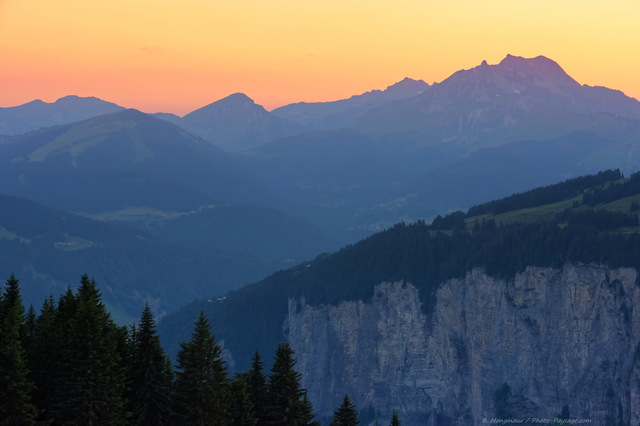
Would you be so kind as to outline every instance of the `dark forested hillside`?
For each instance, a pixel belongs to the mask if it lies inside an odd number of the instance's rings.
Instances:
[[[622,198],[617,196],[618,192],[608,187],[601,188],[601,186],[619,179],[623,177],[619,170],[607,170],[594,175],[588,175],[579,177],[555,184],[512,195],[505,198],[474,206],[469,209],[467,213],[468,217],[490,214],[494,215],[506,212],[549,204],[572,198],[582,194],[585,190],[590,189],[589,193],[583,196],[587,197],[595,190],[612,195],[613,199]],[[634,175],[632,180],[636,180],[639,175]]]
[[[439,217],[430,225],[422,221],[411,224],[399,224],[330,255],[319,256],[315,260],[272,275],[260,282],[229,293],[226,298],[196,302],[167,317],[160,326],[169,344],[182,334],[181,327],[196,311],[205,310],[217,328],[227,347],[234,353],[250,353],[251,347],[259,346],[269,350],[280,340],[289,299],[303,297],[311,305],[332,304],[347,300],[368,300],[372,297],[374,285],[384,281],[405,280],[419,288],[424,310],[428,315],[435,303],[434,294],[440,283],[451,278],[461,277],[474,268],[481,268],[491,275],[507,279],[528,266],[561,266],[566,262],[607,264],[612,267],[625,266],[640,267],[640,238],[637,209],[633,211],[634,195],[640,198],[640,192],[620,192],[625,198],[615,203],[590,205],[589,194],[595,191],[602,194],[615,193],[640,177],[638,173],[625,180],[619,171],[607,171],[591,176],[586,176],[471,208],[467,213],[458,212],[445,217]],[[245,366],[248,361],[240,356],[236,360],[239,366]]]

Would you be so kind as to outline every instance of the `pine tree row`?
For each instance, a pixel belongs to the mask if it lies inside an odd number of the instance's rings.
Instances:
[[[285,343],[277,348],[271,374],[266,376],[260,354],[256,351],[250,371],[230,377],[219,346],[216,342],[209,323],[204,314],[200,314],[189,342],[182,343],[175,371],[160,344],[151,310],[146,306],[137,325],[129,328],[115,325],[101,300],[95,281],[84,275],[76,294],[70,289],[56,301],[51,297],[45,301],[39,314],[31,307],[25,315],[18,284],[14,276],[7,280],[4,293],[0,297],[0,425],[235,425],[242,426],[283,425],[317,425],[306,390],[300,386],[301,375],[294,370],[296,363],[292,349]]]

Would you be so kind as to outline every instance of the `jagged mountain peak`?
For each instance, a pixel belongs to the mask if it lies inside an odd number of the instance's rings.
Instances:
[[[354,95],[349,98],[350,99],[324,103],[328,104],[348,101],[351,100],[360,101],[363,99],[367,100],[371,99],[380,98],[386,100],[392,100],[405,98],[414,96],[421,93],[430,87],[429,84],[421,80],[417,80],[407,77],[393,84],[388,86],[383,90],[375,89],[359,95]]]
[[[543,56],[528,58],[508,55],[497,64],[489,64],[486,60],[473,68],[458,71],[440,83],[435,84],[418,96],[372,109],[358,119],[354,127],[359,130],[389,133],[404,131],[431,135],[435,139],[478,148],[484,144],[497,145],[510,142],[514,138],[555,137],[593,125],[595,119],[589,116],[594,114],[634,119],[640,118],[640,104],[622,94],[606,89],[596,89],[582,86],[566,73],[555,61]]]
[[[276,116],[304,126],[305,130],[310,131],[342,128],[351,126],[356,119],[369,110],[386,103],[418,96],[428,90],[431,86],[422,80],[416,80],[406,77],[383,90],[375,89],[358,95],[354,95],[349,98],[330,102],[321,102],[309,103],[301,102],[284,106],[271,111]]]
[[[529,87],[538,87],[557,92],[564,92],[573,90],[581,86],[572,78],[554,61],[543,56],[539,56],[532,58],[525,58],[509,54],[496,65],[489,65],[485,59],[479,66],[466,70],[460,70],[442,82],[445,86],[450,85],[471,84],[475,86],[482,85],[491,85],[496,89],[511,92],[519,92]]]
[[[426,90],[431,86],[423,80],[417,80],[406,77],[398,82],[392,85],[388,86],[384,92],[407,96],[407,97],[419,94]]]
[[[428,87],[428,83],[424,82],[424,80],[416,80],[409,77],[404,77],[403,79],[387,87],[387,89],[389,89],[395,87],[402,87],[408,85],[427,85]]]

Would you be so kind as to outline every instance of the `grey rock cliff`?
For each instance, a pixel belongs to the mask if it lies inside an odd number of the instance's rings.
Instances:
[[[609,269],[603,266],[566,265],[562,270],[532,267],[508,281],[495,279],[478,270],[471,271],[464,279],[451,280],[440,286],[433,314],[425,315],[416,287],[400,282],[378,284],[371,302],[344,302],[337,306],[309,306],[302,300],[291,300],[285,330],[298,360],[297,366],[315,409],[322,416],[331,415],[346,392],[362,412],[370,406],[379,412],[383,424],[394,408],[398,410],[403,425],[480,424],[497,416],[554,419],[567,407],[571,418],[588,420],[593,424],[640,424],[640,309],[640,287],[636,283],[637,272],[633,269]]]

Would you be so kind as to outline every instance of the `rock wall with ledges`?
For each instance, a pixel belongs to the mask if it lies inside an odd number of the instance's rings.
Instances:
[[[562,270],[532,267],[508,281],[492,278],[480,270],[471,271],[462,279],[450,280],[440,286],[434,311],[429,317],[423,311],[417,289],[409,283],[379,283],[370,302],[344,302],[336,306],[310,306],[303,300],[290,300],[285,332],[298,360],[297,366],[317,413],[322,416],[330,416],[347,393],[361,411],[371,407],[379,413],[383,425],[393,409],[399,410],[402,425],[481,424],[483,420],[497,417],[554,419],[568,409],[571,418],[589,420],[594,424],[640,424],[640,309],[640,287],[636,283],[636,271],[630,268],[612,269],[602,266],[566,265]]]

